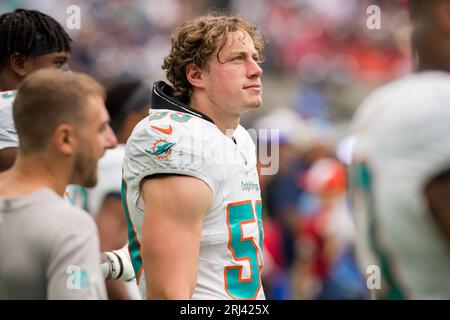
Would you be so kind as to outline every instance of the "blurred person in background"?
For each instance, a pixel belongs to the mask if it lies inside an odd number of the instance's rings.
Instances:
[[[293,271],[295,298],[302,299],[364,299],[364,283],[363,278],[359,273],[354,260],[353,249],[355,234],[354,224],[350,214],[345,192],[346,188],[345,170],[343,164],[332,158],[322,157],[313,162],[302,178],[301,185],[316,198],[317,204],[312,212],[303,215],[297,230],[297,251]]]
[[[83,211],[68,204],[63,198],[65,187],[69,182],[91,187],[97,183],[97,162],[107,149],[116,146],[116,139],[109,125],[109,116],[104,104],[105,95],[102,86],[89,76],[76,73],[68,73],[56,70],[39,70],[26,78],[19,87],[13,110],[13,116],[20,142],[16,159],[12,167],[0,175],[0,289],[0,299],[107,299],[100,263],[98,232],[93,219]]]
[[[302,217],[310,207],[308,192],[300,182],[310,166],[316,159],[331,154],[331,148],[320,139],[314,131],[311,124],[294,111],[287,108],[279,108],[270,112],[255,123],[256,128],[275,130],[279,132],[279,141],[262,141],[262,143],[277,144],[267,149],[278,150],[279,155],[275,156],[279,165],[279,170],[275,175],[261,177],[265,207],[267,211],[264,221],[264,225],[266,232],[264,241],[266,250],[265,254],[273,263],[273,272],[266,271],[265,280],[269,299],[290,299],[294,297],[292,277],[297,272],[293,268],[296,257],[297,233]]]
[[[279,132],[278,139],[260,140],[259,146],[262,143],[268,145],[267,150],[274,150],[279,152],[271,155],[278,165],[278,170],[274,176],[261,176],[264,204],[267,211],[264,220],[265,236],[264,240],[265,248],[265,256],[272,261],[273,268],[267,269],[264,275],[268,299],[292,299],[291,276],[291,269],[295,253],[294,245],[295,241],[295,232],[299,217],[297,202],[303,190],[298,186],[297,180],[305,168],[299,159],[299,153],[294,142],[295,137],[301,130],[306,135],[306,127],[301,118],[292,110],[285,108],[279,108],[270,112],[265,116],[257,120],[255,127],[260,130],[275,130]]]
[[[13,12],[5,13],[0,16],[0,124],[0,171],[6,170],[13,164],[18,144],[18,139],[15,130],[12,115],[12,108],[17,88],[22,80],[29,74],[37,69],[48,68],[67,70],[71,49],[71,39],[61,25],[53,18],[41,12],[34,10],[17,9]]]
[[[93,188],[87,190],[87,198],[88,210],[95,218],[99,231],[101,251],[108,251],[116,250],[128,243],[127,223],[121,200],[122,166],[125,149],[125,144],[135,125],[147,115],[150,107],[151,89],[147,83],[139,80],[120,81],[106,91],[106,106],[111,118],[111,126],[117,138],[118,144],[116,148],[107,151],[99,162],[98,184]],[[106,281],[109,299],[116,300],[139,299],[139,294],[135,281],[127,283],[117,280]]]
[[[450,36],[450,0],[411,0],[411,18],[413,26],[412,44],[415,55],[418,73],[410,75],[379,88],[360,105],[353,119],[352,130],[355,136],[355,147],[350,173],[351,190],[358,233],[357,245],[362,273],[368,272],[368,267],[379,267],[381,279],[374,278],[376,274],[369,274],[373,282],[372,292],[374,297],[390,299],[450,299],[450,281],[447,273],[450,268],[450,231],[448,197],[450,190],[450,126],[450,80],[449,76]]]

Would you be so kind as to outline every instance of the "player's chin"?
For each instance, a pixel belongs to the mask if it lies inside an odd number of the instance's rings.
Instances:
[[[254,109],[258,108],[262,106],[262,100],[259,96],[259,98],[255,98],[248,102],[250,103],[247,104],[249,109]]]
[[[98,179],[97,171],[98,171],[96,166],[94,169],[89,172],[91,173],[84,176],[80,184],[81,185],[84,187],[89,188],[95,187],[97,183]]]
[[[96,186],[97,182],[97,174],[87,177],[85,180],[82,185],[87,188],[91,188]]]

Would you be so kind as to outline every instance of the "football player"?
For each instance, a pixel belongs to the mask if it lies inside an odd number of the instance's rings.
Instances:
[[[171,36],[172,46],[170,54],[165,58],[163,67],[172,86],[162,81],[154,83],[150,114],[136,126],[126,146],[124,162],[122,197],[129,226],[129,245],[133,264],[142,297],[149,299],[265,299],[261,281],[263,229],[261,197],[257,172],[255,145],[249,134],[239,123],[242,113],[261,107],[261,62],[264,39],[255,27],[241,17],[210,14],[187,22],[175,29]]]
[[[450,227],[448,197],[450,190],[450,78],[449,74],[450,36],[450,0],[412,0],[413,48],[416,55],[418,73],[403,78],[386,85],[372,93],[358,109],[353,120],[352,127],[355,138],[355,147],[350,173],[351,188],[359,237],[357,244],[362,272],[368,275],[369,286],[375,297],[399,299],[406,298],[418,299],[439,298],[450,299],[450,280],[447,273],[450,268]]]
[[[5,170],[11,166],[15,158],[18,141],[12,117],[12,105],[15,95],[15,90],[23,79],[33,71],[43,68],[51,68],[67,70],[71,49],[71,39],[61,25],[50,16],[35,10],[16,9],[16,11],[2,14],[0,18],[0,122],[0,171]]]

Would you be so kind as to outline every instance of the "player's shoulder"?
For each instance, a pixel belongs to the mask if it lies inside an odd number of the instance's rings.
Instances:
[[[16,90],[12,90],[10,91],[0,91],[0,108],[4,106],[11,106],[13,103],[15,99],[17,92]]]
[[[148,119],[148,123],[150,128],[162,133],[169,134],[180,132],[190,134],[194,134],[195,129],[199,129],[206,128],[210,126],[209,122],[191,114],[170,110],[154,110],[150,109]]]
[[[47,234],[54,233],[58,234],[61,232],[65,232],[72,233],[71,230],[90,230],[95,229],[95,223],[92,218],[85,211],[70,204],[60,196],[50,189],[43,189],[35,193],[34,206],[40,209],[39,221],[40,221],[39,225],[45,229]]]
[[[45,206],[48,206],[45,211],[47,211],[51,217],[53,219],[62,221],[66,224],[74,223],[76,222],[82,224],[91,224],[93,221],[87,212],[73,205],[50,189],[46,189],[46,194],[42,196],[41,200]]]
[[[356,110],[351,123],[351,128],[354,133],[358,133],[360,131],[366,131],[372,124],[376,122],[376,117],[380,115],[392,99],[392,97],[399,94],[399,88],[403,87],[405,82],[410,76],[406,76],[383,85],[373,90],[361,103]]]
[[[216,128],[214,124],[190,114],[161,109],[162,110],[150,110],[149,115],[140,122],[135,128],[132,134],[131,140],[133,144],[164,142],[165,146],[169,147],[175,144],[179,145],[188,145],[193,146],[199,144],[195,142],[203,141],[208,134],[208,130],[214,131]],[[161,143],[158,143],[158,147],[161,147]]]
[[[418,113],[423,112],[431,114],[433,109],[440,108],[448,108],[439,102],[443,99],[447,100],[450,95],[450,73],[438,71],[427,71],[425,72],[419,72],[408,75],[383,86],[374,93],[367,101],[372,105],[378,106],[385,109],[384,113],[388,114],[391,117],[398,114],[404,117],[415,117]]]
[[[3,91],[5,92],[0,92],[0,120],[3,124],[2,127],[4,126],[4,122],[10,122],[10,118],[12,122],[12,106],[15,99],[16,93],[16,91]]]
[[[397,105],[405,104],[405,101],[416,101],[423,97],[427,97],[427,94],[437,93],[438,88],[447,88],[450,83],[450,73],[439,71],[425,71],[423,72],[419,72],[407,75],[381,86],[373,91],[364,101],[362,105],[373,104],[378,104],[381,102],[390,103],[394,103]]]
[[[406,112],[407,116],[413,116],[415,112],[422,110],[426,108],[427,112],[431,109],[426,104],[434,100],[438,100],[440,95],[449,95],[450,74],[445,72],[437,71],[427,71],[407,75],[383,85],[376,89],[366,97],[357,109],[351,123],[352,132],[365,131],[376,124],[377,120],[384,116],[393,117],[397,115],[406,116],[404,108],[412,112]],[[439,106],[434,103],[434,108]]]

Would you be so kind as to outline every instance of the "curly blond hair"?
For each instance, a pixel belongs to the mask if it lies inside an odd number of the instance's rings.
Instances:
[[[267,42],[266,41],[263,34],[257,30],[255,26],[247,21],[241,15],[229,15],[218,13],[211,13],[184,23],[173,31],[171,35],[171,42],[172,46],[170,54],[164,58],[164,63],[161,69],[166,70],[166,78],[171,82],[175,89],[173,96],[183,101],[187,101],[191,95],[192,87],[186,76],[186,69],[188,65],[193,64],[202,69],[206,67],[209,58],[218,48],[217,56],[220,62],[219,53],[226,43],[229,33],[241,30],[247,32],[253,42],[258,53],[260,63],[263,59],[263,51]]]

